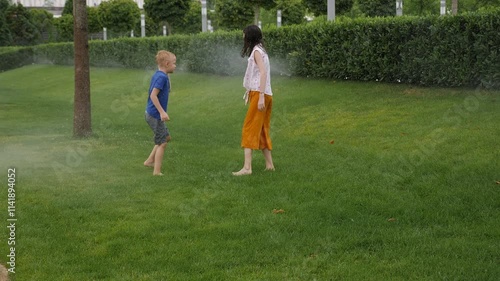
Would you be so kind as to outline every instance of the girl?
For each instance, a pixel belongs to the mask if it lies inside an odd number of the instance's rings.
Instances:
[[[270,136],[270,121],[272,106],[272,94],[270,78],[270,65],[268,56],[263,46],[262,33],[259,27],[255,25],[250,25],[243,30],[244,36],[244,45],[240,55],[243,57],[248,56],[248,63],[243,83],[246,90],[244,98],[246,103],[250,101],[249,107],[246,115],[242,131],[242,138],[241,145],[244,150],[244,167],[239,171],[232,174],[236,176],[248,175],[252,174],[252,151],[257,149],[262,150],[265,158],[267,171],[274,171],[274,167],[271,152],[272,148],[272,144]]]

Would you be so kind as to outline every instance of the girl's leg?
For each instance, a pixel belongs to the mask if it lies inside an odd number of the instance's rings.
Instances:
[[[265,148],[266,149],[262,149],[263,154],[265,158],[266,164],[266,170],[274,171],[275,169],[273,163],[271,151],[269,149]]]
[[[248,175],[252,174],[252,149],[248,148],[244,148],[244,165],[243,167],[240,171],[236,172],[231,173],[236,176]]]

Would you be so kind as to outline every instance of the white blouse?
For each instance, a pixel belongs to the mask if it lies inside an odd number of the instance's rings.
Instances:
[[[261,45],[254,46],[254,48],[249,58],[248,59],[248,63],[246,71],[243,82],[243,87],[248,91],[260,91],[260,71],[258,66],[255,61],[254,56],[255,51],[261,53],[266,70],[266,77],[267,75],[265,90],[265,94],[272,96],[271,84],[270,75],[270,67],[269,58],[267,54],[263,49]]]

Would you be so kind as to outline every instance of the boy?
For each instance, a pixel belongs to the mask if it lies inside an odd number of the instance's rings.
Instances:
[[[148,95],[149,94],[146,108],[145,117],[146,121],[153,131],[154,135],[154,141],[155,145],[152,150],[150,155],[144,163],[145,166],[152,167],[154,168],[153,175],[162,176],[161,169],[162,161],[167,142],[169,142],[171,138],[168,129],[165,124],[165,121],[169,121],[170,119],[167,113],[167,108],[170,90],[170,83],[168,74],[173,73],[176,68],[176,57],[173,53],[163,50],[162,50],[157,53],[156,58],[158,69],[151,79]]]

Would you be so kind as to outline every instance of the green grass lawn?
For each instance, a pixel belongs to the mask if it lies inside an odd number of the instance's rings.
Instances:
[[[152,135],[143,117],[151,70],[93,68],[91,75],[93,137],[83,140],[72,139],[73,67],[36,65],[0,73],[0,160],[2,188],[0,217],[4,224],[0,244],[0,263],[8,267],[7,168],[16,168],[16,273],[10,277],[15,280],[53,281],[58,280],[343,280],[498,280],[500,276],[500,127],[500,92],[460,89],[421,88],[404,85],[304,79],[273,76],[274,104],[272,122],[273,153],[276,172],[264,172],[264,159],[260,152],[254,154],[253,176],[235,177],[230,173],[241,168],[244,154],[239,146],[242,122],[246,111],[243,101],[242,78],[179,73],[173,73],[168,125],[173,138],[166,151],[162,177],[152,177],[152,170],[142,165],[153,145]],[[274,213],[273,209],[283,209],[284,213]]]

